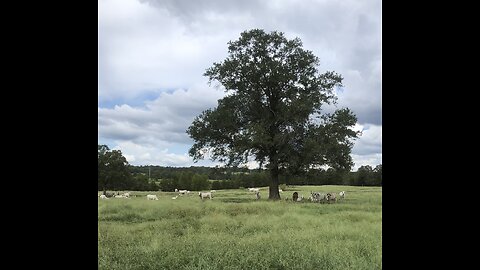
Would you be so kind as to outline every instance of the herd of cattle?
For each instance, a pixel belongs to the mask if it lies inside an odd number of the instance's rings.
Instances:
[[[310,201],[317,202],[326,202],[330,203],[335,202],[337,201],[337,197],[336,193],[325,193],[315,192],[311,192],[311,196],[309,198]],[[344,199],[345,197],[345,191],[341,191],[338,195],[338,199]],[[303,199],[303,195],[302,198],[299,198],[298,197],[297,201],[301,201],[301,199]]]
[[[338,197],[336,193],[329,193],[315,192],[311,191],[311,196],[307,199],[312,202],[325,203],[332,203],[337,202],[337,198],[340,199],[345,199],[345,190],[338,193]],[[118,191],[117,194],[113,193],[104,192],[99,194],[98,198],[103,199],[109,199],[110,197],[117,198],[124,198],[128,199],[131,197],[129,192],[121,194]],[[206,199],[212,199],[212,194],[216,192],[216,190],[212,190],[209,192],[199,192],[198,194],[201,200]],[[298,192],[294,192],[292,196],[292,201],[296,202],[300,202],[304,201],[304,196],[302,195],[299,196]],[[181,190],[175,189],[175,192],[179,194],[171,198],[176,200],[179,196],[191,194],[189,190]],[[259,188],[248,188],[249,192],[254,192],[256,200],[259,200],[261,197]],[[158,200],[157,195],[148,194],[146,196],[147,200]],[[285,200],[287,201],[290,199],[286,196]],[[278,189],[280,193],[284,192],[280,189]]]
[[[99,193],[99,198],[102,199],[108,199],[109,197],[120,198],[130,198],[130,194],[129,192],[121,194],[117,193],[118,194],[105,192],[103,193]]]
[[[315,192],[311,191],[311,196],[307,199],[312,202],[317,202],[321,203],[325,202],[332,203],[337,202],[337,197],[336,193],[327,193]],[[298,192],[294,192],[292,195],[292,201],[296,202],[300,202],[304,201],[304,196],[302,195],[299,196]],[[258,200],[261,198],[259,188],[248,188],[249,192],[254,192],[256,195],[256,199]],[[338,199],[344,199],[345,197],[345,191],[341,191],[338,195]],[[284,193],[283,192],[280,188],[279,191],[280,193]],[[285,199],[287,202],[289,199],[287,196]]]
[[[130,193],[128,192],[121,194],[118,191],[117,194],[113,193],[106,192],[98,193],[98,197],[101,199],[118,198],[123,198],[130,199]],[[212,199],[212,193],[216,193],[216,190],[212,190],[209,192],[199,192],[199,196],[202,200],[207,198]],[[190,191],[186,190],[181,190],[175,189],[175,192],[178,192],[179,195],[172,197],[172,199],[176,200],[179,196],[183,195],[187,195],[191,193]],[[158,200],[158,199],[157,195],[147,194],[149,195],[146,195],[147,200]]]

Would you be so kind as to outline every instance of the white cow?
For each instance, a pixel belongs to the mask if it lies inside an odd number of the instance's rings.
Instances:
[[[205,198],[209,198],[212,199],[212,195],[211,192],[199,192],[199,195],[202,200]]]
[[[315,202],[323,202],[328,200],[327,194],[318,192],[311,192],[312,201]]]
[[[345,191],[341,191],[339,194],[339,199],[344,199],[345,197]]]
[[[259,192],[259,188],[248,188],[249,191],[254,192]]]
[[[118,198],[128,198],[126,196],[122,195],[116,195],[113,197]]]
[[[212,190],[209,192],[214,193],[216,192],[216,190]]]
[[[130,197],[130,193],[128,192],[126,193],[125,193],[122,195],[126,198],[129,198]]]
[[[104,195],[103,194],[98,197],[101,199],[109,199]]]
[[[174,199],[174,200],[178,198],[178,194],[177,196],[171,198],[173,199]]]
[[[336,195],[335,193],[327,193],[327,199],[329,203],[334,202],[338,201],[337,200]]]
[[[283,193],[283,190],[281,189],[278,190],[280,191],[278,192]]]
[[[187,190],[178,190],[176,191],[180,193],[178,194],[186,194],[190,192]]]
[[[152,195],[148,194],[147,196],[147,200],[158,200],[157,196],[156,195]]]

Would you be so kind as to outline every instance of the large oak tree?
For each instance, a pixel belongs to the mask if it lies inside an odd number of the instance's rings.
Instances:
[[[280,199],[278,188],[280,170],[296,173],[304,172],[311,168],[327,165],[337,170],[349,170],[353,164],[350,154],[354,139],[359,135],[350,128],[357,122],[356,116],[347,108],[341,108],[331,113],[323,113],[322,104],[336,104],[335,88],[342,85],[342,77],[334,72],[318,73],[319,59],[310,51],[303,49],[301,40],[297,38],[288,40],[281,31],[268,33],[259,29],[242,32],[239,39],[228,43],[228,56],[222,63],[215,63],[204,72],[211,82],[218,82],[225,88],[226,96],[219,100],[216,108],[206,110],[196,117],[187,132],[195,142],[189,152],[195,161],[207,157],[222,162],[226,162],[228,166],[238,166],[253,157],[258,162],[269,169],[271,178],[269,189],[269,199]]]

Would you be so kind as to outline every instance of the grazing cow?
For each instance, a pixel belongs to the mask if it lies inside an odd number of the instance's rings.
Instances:
[[[336,194],[334,193],[327,193],[327,199],[329,203],[334,202],[336,202],[337,198],[336,200]]]
[[[328,195],[323,193],[317,192],[311,192],[312,201],[315,202],[324,202],[328,200],[327,196]]]
[[[109,199],[104,195],[103,194],[98,197],[101,199]]]
[[[148,194],[147,196],[147,200],[158,200],[157,196],[156,195],[152,195]]]
[[[212,197],[211,192],[199,192],[199,196],[203,201],[203,199],[208,197],[208,198],[212,199]]]
[[[260,200],[261,197],[259,192],[255,192],[256,194],[256,200]]]
[[[178,190],[179,194],[183,194],[184,195],[190,192],[186,190]]]
[[[292,199],[295,203],[297,201],[298,197],[298,192],[294,192],[292,196]]]
[[[344,199],[345,197],[345,191],[341,191],[339,194],[339,199]]]
[[[108,198],[116,196],[115,195],[115,193],[112,193],[104,191],[103,194],[104,195]]]

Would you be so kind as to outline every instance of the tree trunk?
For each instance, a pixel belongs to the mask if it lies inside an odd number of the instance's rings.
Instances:
[[[271,114],[270,115],[270,120],[271,124],[269,128],[269,134],[271,139],[272,145],[269,152],[269,163],[271,179],[269,189],[269,200],[280,200],[279,187],[279,174],[278,153],[278,149],[276,137],[279,132],[279,128],[277,116],[275,113],[278,99],[276,95],[271,92],[268,98],[269,102],[269,106]]]
[[[269,200],[280,200],[279,187],[279,176],[278,163],[277,165],[275,161],[274,163],[270,169],[271,181],[270,180],[269,193]]]

